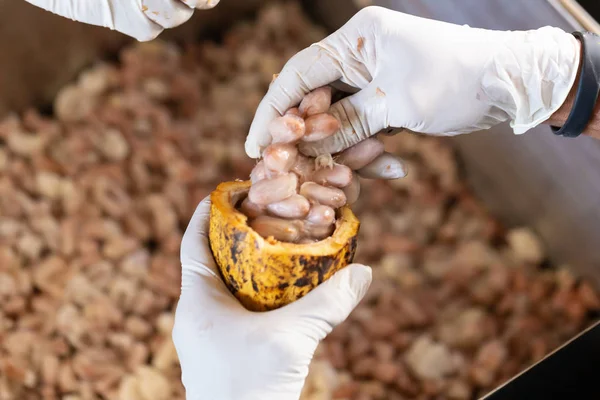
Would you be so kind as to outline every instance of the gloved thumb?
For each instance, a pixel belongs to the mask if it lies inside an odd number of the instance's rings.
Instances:
[[[293,321],[294,328],[318,342],[331,332],[333,328],[343,322],[362,299],[369,288],[372,278],[372,272],[370,267],[358,264],[351,264],[336,273],[300,299],[277,311],[287,314],[285,319]]]
[[[360,91],[333,104],[328,112],[339,120],[341,127],[334,135],[320,141],[300,143],[300,151],[309,156],[315,157],[322,154],[334,154],[344,150],[372,136],[389,127],[388,118],[386,93],[373,81]]]

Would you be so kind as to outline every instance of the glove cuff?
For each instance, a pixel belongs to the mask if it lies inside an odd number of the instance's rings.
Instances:
[[[565,101],[576,79],[580,60],[579,43],[574,36],[558,28],[544,27],[536,30],[513,32],[507,32],[506,40],[487,66],[482,81],[482,89],[491,101],[492,112],[505,114],[515,134],[521,134],[547,120]]]
[[[587,32],[574,32],[573,34],[581,43],[581,71],[574,102],[570,113],[565,123],[561,128],[551,127],[553,131],[556,135],[568,137],[577,137],[582,133],[593,116],[595,107],[600,89],[600,41],[597,35]]]

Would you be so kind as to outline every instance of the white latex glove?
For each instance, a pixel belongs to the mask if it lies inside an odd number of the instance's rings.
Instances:
[[[197,208],[183,237],[181,249],[182,275],[182,291],[176,313],[173,337],[182,368],[182,379],[189,400],[298,400],[308,372],[308,367],[318,343],[337,325],[344,321],[365,294],[371,282],[371,268],[360,265],[350,265],[335,274],[301,299],[289,305],[273,311],[258,313],[247,311],[227,289],[219,274],[210,250],[207,236],[210,206],[209,199],[205,199]]]
[[[210,9],[217,5],[220,0],[25,0],[30,3],[51,12],[76,21],[109,28],[118,31],[141,41],[146,41],[154,39],[165,29],[175,27],[184,23],[191,17],[195,9]]]
[[[268,123],[287,109],[297,104],[308,91],[338,80],[359,89],[357,93],[334,104],[330,111],[340,120],[342,127],[339,133],[300,149],[310,155],[338,152],[388,127],[409,129],[416,132],[443,135],[451,135],[485,129],[508,119],[516,134],[522,133],[544,121],[561,106],[575,80],[579,62],[579,43],[573,36],[557,28],[546,27],[530,31],[490,31],[421,18],[379,7],[368,7],[363,9],[335,33],[295,55],[285,66],[260,104],[246,142],[246,153],[255,159],[270,139],[266,128]]]

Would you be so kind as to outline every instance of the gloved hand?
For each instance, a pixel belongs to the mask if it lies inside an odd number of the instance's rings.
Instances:
[[[182,291],[176,313],[173,337],[182,368],[182,379],[189,400],[211,399],[226,400],[298,400],[308,372],[308,367],[318,343],[337,325],[345,320],[365,294],[371,282],[371,269],[361,265],[351,265],[341,270],[298,301],[274,311],[257,313],[247,311],[228,290],[221,279],[210,250],[207,236],[210,206],[209,199],[205,199],[197,208],[183,237],[181,249],[182,275]]]
[[[331,106],[330,112],[340,120],[342,127],[338,133],[322,141],[307,144],[300,150],[309,155],[338,152],[388,127],[406,128],[416,132],[440,135],[451,135],[485,129],[508,119],[515,133],[520,134],[543,122],[561,106],[576,78],[579,62],[579,43],[573,36],[557,28],[546,27],[530,31],[492,31],[451,24],[417,17],[379,7],[368,7],[363,9],[335,33],[295,55],[285,66],[259,105],[246,142],[246,153],[256,159],[262,146],[268,141],[267,124],[287,109],[297,104],[308,91],[338,80],[361,90]]]
[[[195,9],[210,9],[217,5],[220,0],[82,0],[26,0],[27,2],[59,15],[73,20],[116,30],[140,41],[147,41],[156,38],[164,29],[176,27],[190,19]]]

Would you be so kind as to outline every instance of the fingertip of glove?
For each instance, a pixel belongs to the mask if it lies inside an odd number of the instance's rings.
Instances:
[[[400,157],[388,152],[385,152],[369,164],[357,171],[358,175],[363,178],[370,179],[374,179],[393,180],[403,178],[407,175],[407,167]]]
[[[211,9],[217,6],[220,2],[220,0],[182,0],[185,4],[189,6],[197,9],[204,10]]]
[[[164,30],[164,29],[154,22],[150,21],[152,23],[153,27],[142,33],[138,33],[132,34],[130,35],[135,38],[137,41],[142,43],[151,41],[157,38]]]
[[[347,266],[346,268],[351,271],[352,278],[361,282],[365,282],[370,283],[372,279],[372,268],[368,266],[361,264],[355,263]]]
[[[245,151],[249,158],[257,159],[260,158],[260,153],[259,148],[255,141],[248,139],[246,140],[245,145]]]
[[[145,16],[156,24],[166,29],[170,29],[181,25],[187,21],[192,17],[194,10],[185,4],[179,1],[173,2],[164,2],[159,5],[152,1],[142,9]]]
[[[206,208],[210,207],[211,199],[210,195],[209,195],[202,199],[203,200],[199,203],[199,207],[203,207]]]
[[[350,288],[356,295],[358,301],[363,298],[367,291],[370,286],[372,279],[372,269],[368,266],[360,264],[351,264],[341,271],[346,270],[348,279],[347,283]]]

